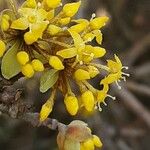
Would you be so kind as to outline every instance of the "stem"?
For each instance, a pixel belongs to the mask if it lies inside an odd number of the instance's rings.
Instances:
[[[59,45],[63,47],[70,48],[70,45],[67,44],[59,41],[51,40],[46,41],[52,43]]]
[[[97,90],[90,84],[85,80],[83,81],[81,82],[83,82],[85,86],[87,86],[88,89],[94,93],[96,93]]]
[[[17,18],[18,18],[18,14],[16,4],[14,1],[15,0],[8,0],[8,2],[10,5],[10,6],[16,17]]]
[[[99,64],[91,63],[89,64],[96,67],[97,67],[97,68],[105,70],[109,72],[110,70],[107,66]]]

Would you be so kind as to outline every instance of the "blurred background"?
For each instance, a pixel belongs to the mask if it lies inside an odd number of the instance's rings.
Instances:
[[[107,49],[108,53],[106,58],[113,58],[113,53],[118,54],[125,66],[129,66],[129,70],[127,72],[131,75],[125,83],[121,83],[123,89],[119,90],[116,85],[112,85],[111,95],[116,96],[117,100],[113,101],[107,97],[107,102],[108,106],[102,106],[103,110],[102,112],[97,112],[93,114],[88,114],[84,112],[80,112],[77,117],[71,117],[65,110],[62,97],[58,97],[54,110],[51,116],[66,124],[75,119],[79,119],[88,123],[94,134],[97,134],[101,139],[104,145],[102,150],[150,150],[150,29],[150,0],[82,0],[82,6],[77,17],[80,18],[86,18],[90,19],[92,14],[94,13],[98,16],[102,16],[106,15],[110,17],[110,20],[107,26],[102,29],[104,37],[103,44],[102,46]],[[0,118],[0,150],[57,150],[56,137],[58,132],[42,127],[38,128],[34,128],[28,123],[12,119],[7,116],[2,115]],[[39,111],[41,106],[47,98],[48,93],[41,95],[38,89],[39,84],[36,78],[23,83],[23,87],[26,91],[25,95],[25,99],[34,103],[35,107],[35,111]],[[0,0],[0,10],[6,8],[5,0]],[[66,0],[66,2],[73,2],[73,0]],[[97,80],[92,83],[98,83]]]

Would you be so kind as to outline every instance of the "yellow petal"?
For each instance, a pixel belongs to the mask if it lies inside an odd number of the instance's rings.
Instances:
[[[96,42],[99,44],[103,43],[102,42],[102,34],[100,30],[95,30],[92,32],[96,37]]]
[[[92,51],[93,55],[94,53],[94,58],[99,58],[104,56],[106,52],[107,51],[103,48],[99,47],[94,47]]]
[[[29,27],[29,24],[27,19],[25,18],[20,18],[12,22],[11,27],[12,29],[25,30]]]
[[[116,81],[120,78],[121,73],[120,72],[113,74],[109,74],[106,78],[102,79],[100,83],[103,84],[110,84]]]
[[[57,52],[56,54],[66,59],[67,58],[71,58],[77,55],[77,49],[75,48],[67,48],[69,49],[64,49]]]
[[[109,18],[107,17],[97,17],[99,18],[94,18],[94,19],[90,21],[90,25],[91,29],[96,30],[97,30],[99,29],[105,25]]]
[[[42,38],[43,33],[46,28],[48,24],[46,21],[42,21],[44,22],[33,24],[32,23],[31,30],[37,38]]]
[[[81,4],[81,1],[77,2],[71,3],[67,3],[66,6],[65,4],[63,8],[63,12],[67,17],[71,17],[74,16],[77,12]]]
[[[70,33],[74,41],[74,44],[76,48],[84,48],[85,46],[84,42],[80,35],[77,33],[73,31],[68,30]]]
[[[36,0],[26,0],[25,6],[32,8],[34,8],[38,5],[36,5]]]
[[[37,12],[36,16],[37,15],[38,16],[38,20],[41,21],[42,21],[47,18],[47,14],[48,14],[45,10],[41,8],[42,9],[38,9]]]

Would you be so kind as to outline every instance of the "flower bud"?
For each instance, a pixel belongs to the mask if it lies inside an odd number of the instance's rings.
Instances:
[[[4,42],[1,40],[0,41],[0,56],[1,58],[4,54],[6,50],[6,46]]]
[[[53,105],[52,101],[50,101],[48,100],[42,107],[40,113],[40,121],[43,122],[46,118],[47,120],[47,118],[52,111],[53,107]]]
[[[64,66],[61,60],[56,56],[51,56],[49,60],[49,64],[55,69],[58,70],[63,70],[64,68]]]
[[[77,114],[79,108],[78,103],[78,99],[74,96],[69,96],[65,98],[64,101],[64,102],[66,106],[67,111],[72,115],[73,115],[73,116]]]
[[[49,25],[47,30],[49,34],[53,36],[54,35],[55,35],[61,31],[61,28],[55,25]]]
[[[27,52],[23,51],[21,51],[17,53],[17,60],[21,65],[25,65],[29,60],[29,56]]]
[[[63,11],[64,15],[65,13],[65,16],[69,17],[73,17],[77,12],[80,6],[81,2],[80,0],[79,2],[69,3],[65,5],[64,4]]]
[[[102,148],[102,143],[99,137],[95,135],[93,135],[93,141],[95,146],[100,148],[101,146]]]
[[[34,73],[34,72],[33,68],[31,64],[27,64],[23,66],[22,69],[22,73],[25,77],[29,78],[33,77]]]
[[[76,80],[85,80],[90,79],[90,75],[89,72],[86,71],[82,69],[79,69],[75,71],[74,76]]]
[[[88,90],[89,91],[84,92],[81,96],[82,102],[87,111],[93,111],[94,109],[94,96],[92,92]]]
[[[24,35],[24,39],[26,43],[26,44],[30,45],[37,41],[37,37],[31,32],[26,32]]]
[[[107,22],[109,18],[107,17],[97,17],[99,18],[94,18],[94,19],[90,21],[90,25],[91,29],[95,30],[99,29],[104,26],[105,26],[105,25]]]
[[[87,150],[94,150],[94,143],[92,139],[87,139],[89,140],[86,140],[83,144],[84,149]]]
[[[44,71],[44,67],[42,62],[40,60],[36,59],[34,59],[31,64],[32,64],[32,66],[34,70],[39,72]]]

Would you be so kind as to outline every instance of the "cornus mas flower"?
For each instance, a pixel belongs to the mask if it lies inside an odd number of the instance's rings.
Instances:
[[[81,19],[75,19],[73,18],[78,11],[82,1],[72,3],[62,4],[61,0],[26,0],[18,9],[14,4],[13,9],[4,10],[1,14],[0,21],[0,57],[2,57],[1,70],[2,74],[6,79],[10,79],[19,74],[20,73],[26,78],[31,78],[38,72],[40,72],[40,91],[43,93],[51,89],[50,97],[41,108],[40,117],[40,121],[43,122],[53,110],[56,94],[59,89],[64,97],[64,104],[70,115],[76,115],[81,109],[85,109],[86,111],[91,112],[97,109],[101,111],[102,109],[100,105],[102,104],[106,105],[106,98],[109,97],[115,100],[115,98],[108,94],[110,84],[116,82],[119,88],[118,82],[122,79],[125,80],[125,76],[130,76],[122,71],[128,68],[124,67],[117,55],[114,54],[115,60],[107,60],[106,65],[100,64],[98,60],[102,58],[107,52],[107,50],[101,46],[103,37],[101,29],[105,26],[109,19],[107,16],[97,17],[93,14],[91,20]],[[88,149],[87,146],[94,150],[94,144],[100,148],[101,144],[97,136],[92,136],[94,138],[81,141],[76,145],[81,146],[81,149]],[[100,82],[102,89],[95,89],[90,83],[91,79],[101,75],[100,71],[106,71],[106,75]],[[78,87],[80,94],[75,93],[72,84],[75,83],[75,86]],[[92,40],[96,40],[96,46],[92,45]]]

